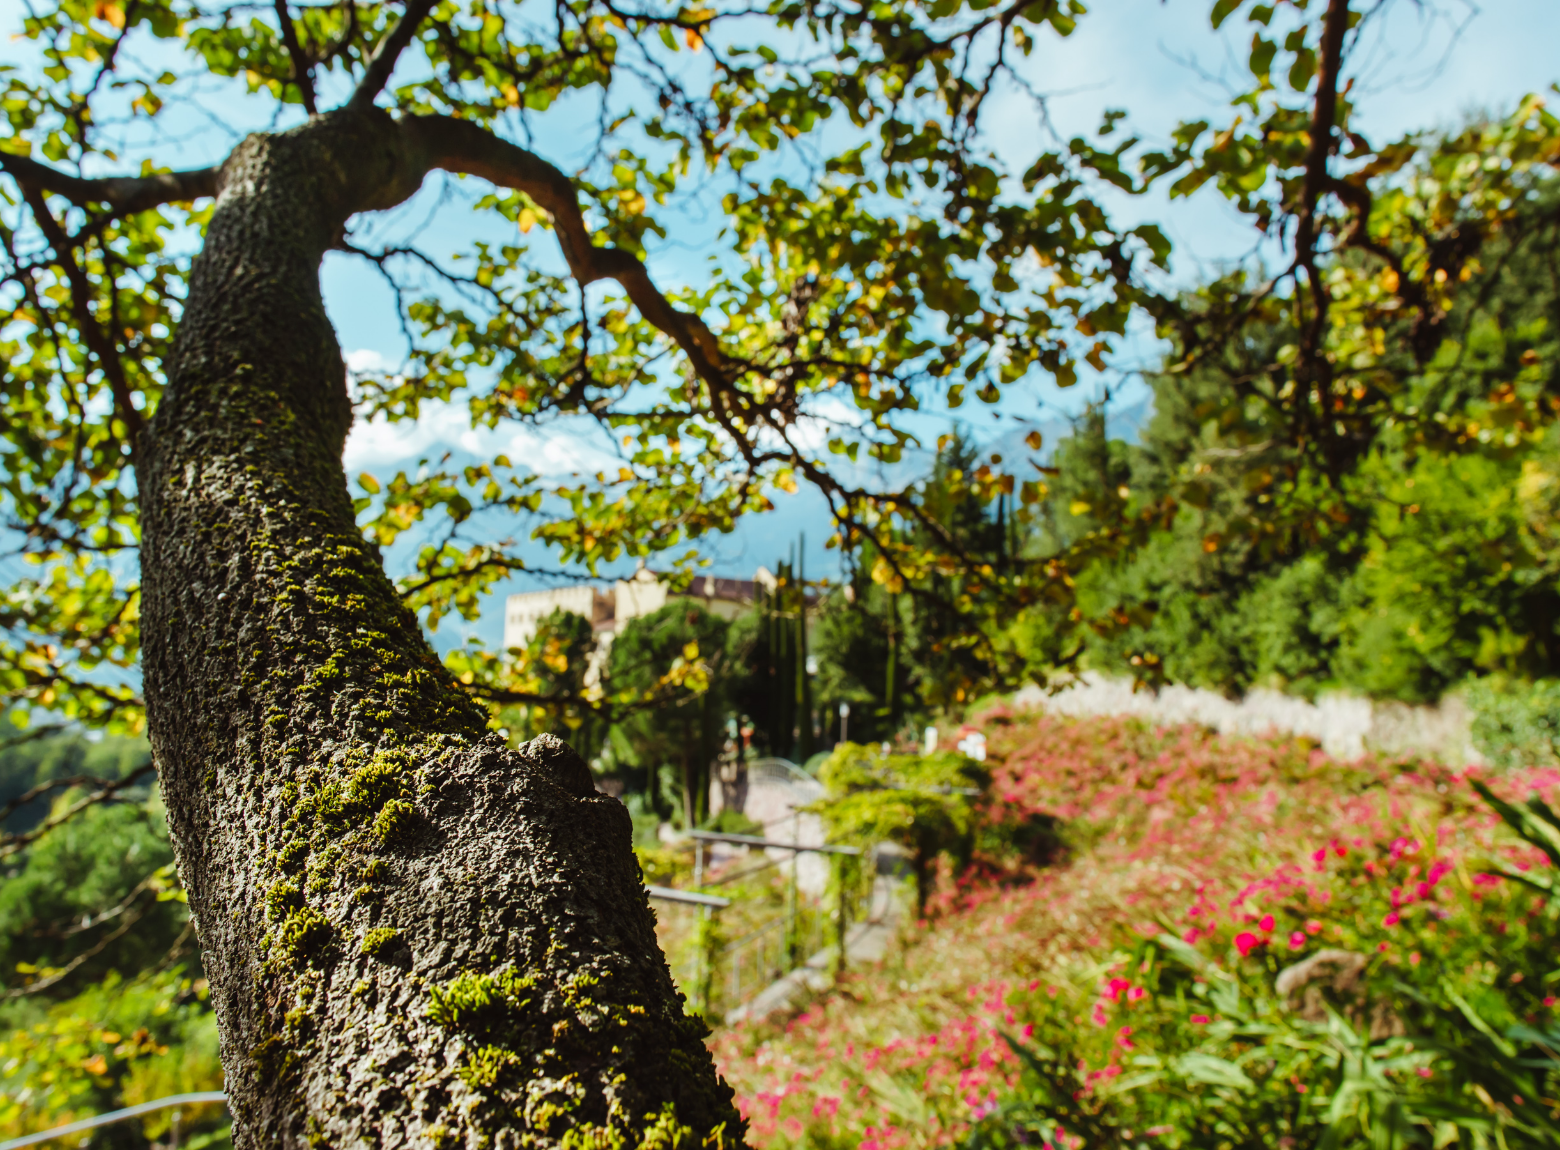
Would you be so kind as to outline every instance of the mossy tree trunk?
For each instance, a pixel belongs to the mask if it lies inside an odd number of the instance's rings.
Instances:
[[[221,169],[219,198],[196,267],[163,401],[142,442],[144,677],[154,751],[217,1012],[237,1146],[670,1146],[741,1142],[740,1122],[703,1046],[704,1026],[685,1014],[656,941],[623,806],[594,792],[588,769],[567,746],[547,735],[512,752],[447,676],[356,525],[340,458],[352,417],[339,348],[321,302],[318,265],[354,213],[393,206],[415,191],[428,167],[415,132],[374,110],[343,111],[243,143]]]

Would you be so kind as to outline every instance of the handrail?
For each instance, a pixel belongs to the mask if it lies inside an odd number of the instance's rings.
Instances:
[[[773,931],[776,927],[782,927],[786,921],[786,916],[782,914],[772,918],[746,934],[724,945],[721,949],[721,953],[726,954],[739,949],[753,940]]]
[[[731,900],[720,896],[709,895],[667,887],[647,884],[646,888],[650,898],[662,901],[676,902],[723,909],[731,905]],[[0,1150],[6,1150],[1,1145]]]
[[[798,852],[831,853],[849,855],[861,855],[861,849],[857,847],[825,844],[812,846],[769,839],[761,836],[693,830],[687,833],[695,840],[782,849]]]
[[[0,1143],[0,1150],[13,1150],[103,1126],[172,1106],[187,1105],[227,1101],[226,1093],[218,1091],[175,1095],[102,1114],[98,1116],[19,1138]]]

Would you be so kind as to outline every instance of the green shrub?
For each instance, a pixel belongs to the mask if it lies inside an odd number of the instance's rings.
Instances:
[[[1490,677],[1473,681],[1467,689],[1467,701],[1472,713],[1471,735],[1476,746],[1491,764],[1501,767],[1553,765],[1560,761],[1560,680],[1545,680],[1523,683]]]
[[[962,870],[973,854],[975,831],[975,796],[987,780],[976,762],[952,751],[928,755],[883,755],[876,749],[845,742],[820,766],[819,777],[825,788],[825,796],[811,807],[822,817],[831,842],[869,847],[884,841],[896,842],[907,851],[915,881],[918,913],[924,909],[931,887],[933,865],[944,853],[952,858],[955,868]]]

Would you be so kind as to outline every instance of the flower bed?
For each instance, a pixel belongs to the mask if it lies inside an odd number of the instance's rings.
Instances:
[[[728,1030],[714,1044],[760,1147],[859,1146],[866,1150],[943,1145],[1187,1146],[1442,1145],[1556,1145],[1555,996],[1560,990],[1553,901],[1525,884],[1553,873],[1545,854],[1512,833],[1473,789],[1473,777],[1432,764],[1375,758],[1340,764],[1302,742],[1223,739],[1194,728],[1156,730],[1125,720],[1076,720],[995,712],[983,719],[995,769],[984,819],[986,854],[955,881],[945,881],[899,953],[879,969],[848,976],[836,991],[781,1027]],[[1067,861],[1047,869],[1016,861],[1010,848],[1039,820],[1058,819]],[[1495,789],[1513,799],[1560,789],[1560,771],[1503,773]]]

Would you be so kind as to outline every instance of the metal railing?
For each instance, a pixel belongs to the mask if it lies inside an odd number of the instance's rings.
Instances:
[[[0,1150],[15,1150],[115,1123],[170,1107],[226,1102],[227,1098],[224,1092],[198,1092],[171,1096],[113,1111],[80,1121],[0,1143]],[[177,1144],[178,1111],[175,1112],[173,1146]]]
[[[876,852],[834,844],[807,845],[759,836],[695,831],[695,885],[704,885],[704,845],[720,842],[787,853],[791,867],[783,911],[736,938],[721,939],[718,915],[734,901],[695,890],[652,889],[652,897],[697,908],[698,919],[678,930],[686,939],[674,964],[674,976],[695,1010],[714,1018],[746,1003],[772,983],[807,963],[812,957],[844,941],[851,925],[872,917]],[[842,904],[837,892],[841,874],[835,874],[835,898],[817,901],[801,897],[794,861],[805,853],[834,858],[841,867],[853,859],[863,859],[861,880],[848,890]],[[771,862],[741,870],[725,878],[743,878],[775,865]],[[831,966],[837,971],[844,966],[844,954],[837,954]]]

